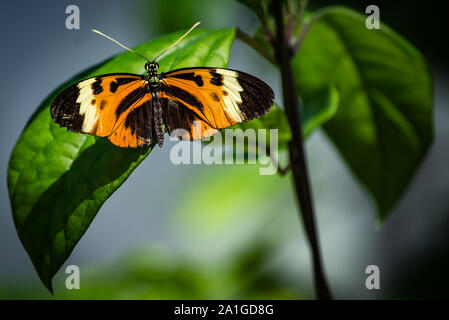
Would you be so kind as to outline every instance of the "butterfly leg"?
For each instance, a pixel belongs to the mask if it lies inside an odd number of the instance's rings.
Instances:
[[[157,97],[151,101],[153,101],[154,129],[155,127],[155,130],[157,143],[161,148],[162,146],[164,141],[163,122],[162,108],[162,104],[159,98]]]

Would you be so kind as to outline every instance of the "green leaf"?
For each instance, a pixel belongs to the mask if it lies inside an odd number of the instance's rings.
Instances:
[[[132,53],[126,52],[77,76],[51,94],[43,103],[32,117],[20,137],[11,155],[8,171],[8,185],[14,220],[18,234],[42,281],[47,288],[52,291],[51,279],[71,253],[74,247],[87,229],[102,205],[151,151],[152,147],[136,149],[123,149],[115,147],[105,139],[69,132],[55,124],[50,116],[49,105],[58,93],[68,85],[83,78],[108,73],[121,72],[144,73],[144,61]],[[235,35],[235,29],[197,30],[162,58],[159,62],[161,72],[184,67],[205,66],[226,67],[228,62],[230,51]],[[138,52],[151,58],[175,41],[183,33],[177,32],[151,41],[136,48]]]
[[[293,61],[298,93],[305,99],[318,91],[333,85],[337,88],[340,98],[338,112],[324,127],[326,132],[354,173],[374,197],[377,203],[380,218],[384,219],[403,193],[426,153],[433,139],[433,85],[431,75],[424,59],[416,49],[396,33],[383,24],[379,30],[368,30],[365,26],[366,17],[348,9],[333,6],[319,12],[306,37],[299,53]]]
[[[338,108],[339,98],[338,92],[334,86],[332,86],[315,92],[315,94],[303,99],[301,111],[302,117],[303,138],[307,138],[314,130],[323,125],[333,117],[336,113]]]

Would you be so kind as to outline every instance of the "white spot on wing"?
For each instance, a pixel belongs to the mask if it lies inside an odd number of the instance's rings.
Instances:
[[[244,121],[245,118],[240,109],[238,104],[242,103],[242,99],[240,93],[243,89],[237,80],[238,73],[234,71],[223,69],[217,69],[217,73],[223,75],[223,84],[225,88],[229,94],[227,96],[223,96],[223,100],[225,105],[225,110],[232,119],[238,123]]]
[[[76,102],[80,104],[79,114],[84,116],[84,120],[82,126],[82,132],[90,132],[98,118],[96,105],[91,106],[91,101],[93,97],[92,89],[91,88],[91,84],[96,81],[95,78],[91,78],[79,83],[77,86],[80,91],[79,95]]]

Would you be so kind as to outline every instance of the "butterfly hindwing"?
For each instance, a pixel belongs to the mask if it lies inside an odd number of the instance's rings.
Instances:
[[[185,68],[162,74],[162,84],[161,97],[173,100],[186,107],[195,113],[199,119],[212,128],[221,129],[262,116],[272,107],[274,95],[272,89],[264,82],[253,76],[239,71],[227,69],[213,68]]]
[[[55,122],[71,131],[80,132],[102,137],[107,137],[114,144],[121,147],[134,147],[152,142],[151,94],[147,91],[146,82],[143,76],[123,73],[104,75],[86,79],[69,87],[59,94],[51,106],[51,114]]]
[[[181,102],[168,98],[161,98],[162,105],[164,109],[164,121],[168,134],[176,137],[182,140],[197,140],[208,137],[217,133],[219,131],[214,128],[207,122],[203,120],[193,111]]]

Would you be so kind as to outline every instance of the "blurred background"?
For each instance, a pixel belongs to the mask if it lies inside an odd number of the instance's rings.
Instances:
[[[201,0],[193,1],[120,1],[116,0],[78,1],[9,1],[2,1],[0,31],[3,42],[0,58],[3,75],[0,79],[1,106],[0,203],[0,298],[128,299],[220,299],[244,298],[301,299],[314,297],[310,255],[292,189],[291,177],[260,176],[256,165],[212,166],[201,165],[175,166],[169,162],[170,143],[154,151],[102,207],[92,224],[54,280],[55,295],[51,296],[41,283],[15,231],[8,196],[6,177],[9,156],[21,132],[34,110],[50,92],[79,72],[124,50],[89,31],[95,27],[132,47],[168,32],[186,28],[200,20],[206,28],[239,27],[248,33],[254,32],[259,24],[255,14],[236,1]],[[435,142],[407,192],[382,226],[377,226],[374,202],[353,177],[323,132],[317,130],[307,142],[307,147],[324,263],[329,282],[335,297],[340,299],[427,298],[447,298],[449,255],[449,169],[448,48],[444,43],[443,4],[411,1],[324,1],[310,0],[311,9],[330,4],[345,4],[363,13],[368,4],[377,4],[380,8],[381,19],[414,44],[427,58],[435,80]],[[279,72],[250,48],[236,40],[231,53],[230,67],[250,73],[268,82],[275,89],[276,99],[282,106]],[[65,289],[65,265],[76,264],[81,268],[81,289],[75,292]],[[72,3],[80,7],[81,30],[65,29],[65,8]],[[381,290],[365,289],[365,267],[371,264],[379,265]]]

